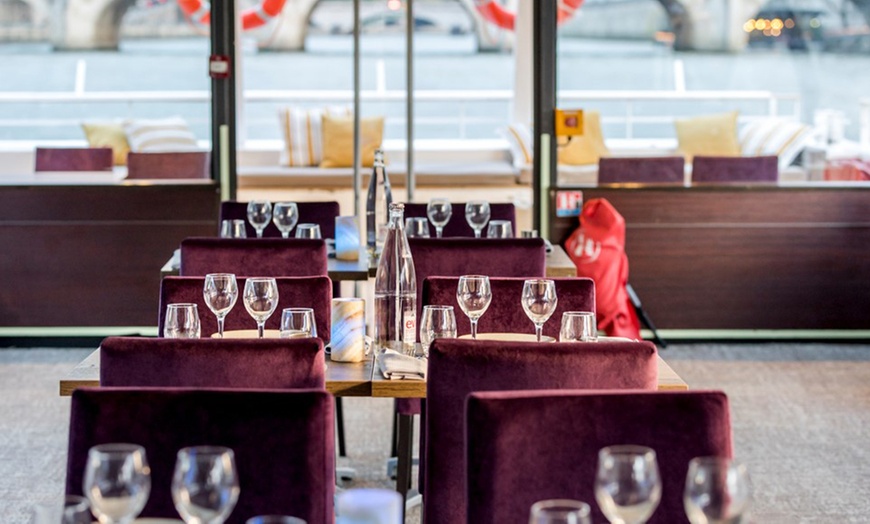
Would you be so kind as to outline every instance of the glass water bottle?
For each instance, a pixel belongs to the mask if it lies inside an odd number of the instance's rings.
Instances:
[[[383,249],[389,216],[389,210],[392,200],[390,183],[385,169],[383,151],[379,149],[374,152],[374,161],[373,170],[368,189],[366,205],[366,214],[367,248],[370,255],[375,256]]]
[[[389,349],[408,355],[415,355],[416,329],[416,280],[414,264],[404,229],[404,206],[400,203],[390,204],[390,212],[383,250],[379,259],[375,282],[374,344],[377,356]]]

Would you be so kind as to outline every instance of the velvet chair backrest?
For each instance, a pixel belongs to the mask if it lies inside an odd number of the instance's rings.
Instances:
[[[108,337],[100,345],[100,385],[106,387],[183,387],[212,388],[285,389],[298,388],[325,389],[325,360],[322,341],[318,338],[295,339],[169,339],[134,337]]]
[[[595,501],[593,485],[597,466],[598,451],[605,446],[629,444],[646,446],[655,449],[663,486],[661,502],[648,524],[687,523],[682,497],[689,460],[698,456],[732,456],[732,441],[728,400],[724,393],[707,391],[651,392],[527,391],[474,393],[468,398],[466,423],[467,439],[467,471],[468,521],[478,524],[526,524],[530,506],[538,500],[566,498],[585,501],[593,508],[592,522],[606,522]]]
[[[598,184],[625,183],[675,183],[680,184],[684,183],[685,159],[681,156],[674,156],[670,157],[603,157],[599,159],[598,174]]]
[[[276,277],[279,295],[279,302],[274,314],[266,321],[266,329],[279,329],[281,312],[284,308],[295,307],[311,307],[314,311],[318,337],[328,344],[330,340],[331,330],[331,314],[332,284],[330,278],[323,276],[310,277]],[[196,303],[199,312],[202,337],[208,337],[217,332],[217,320],[206,304],[203,297],[204,277],[183,277],[167,276],[161,281],[158,317],[158,335],[162,336],[166,312],[166,305],[174,303]],[[256,323],[246,311],[242,297],[246,279],[238,276],[239,297],[235,305],[225,318],[225,330],[256,329]]]
[[[546,276],[546,254],[543,238],[521,239],[429,238],[409,238],[409,244],[414,261],[417,284],[417,318],[421,319],[423,281],[430,276],[457,276],[476,274],[494,277],[524,277],[531,278]]]
[[[128,172],[127,179],[210,179],[210,151],[186,151],[184,152],[155,152],[143,153],[129,152],[127,158],[127,166]]]
[[[535,333],[534,326],[523,310],[521,300],[524,278],[509,278],[491,277],[490,282],[492,293],[492,301],[486,312],[478,321],[478,333]],[[558,302],[556,310],[544,326],[542,334],[558,338],[561,322],[562,313],[566,311],[595,311],[595,293],[594,282],[588,278],[551,278],[555,283]],[[456,296],[459,277],[428,277],[423,282],[422,305],[453,305],[459,335],[470,334],[470,322],[460,309]]]
[[[469,226],[465,217],[465,202],[451,202],[452,212],[451,217],[443,231],[443,237],[474,237],[474,230]],[[512,225],[514,235],[519,237],[521,232],[517,231],[516,220],[516,211],[513,203],[490,203],[491,216],[489,220],[509,220]],[[404,214],[405,218],[416,217],[427,217],[427,203],[405,203]],[[435,228],[430,222],[430,236],[435,239],[436,233]],[[482,234],[486,235],[485,229]]]
[[[181,261],[179,274],[183,276],[204,276],[210,273],[233,273],[239,276],[277,277],[282,276],[306,276],[327,275],[327,255],[325,241],[321,239],[230,239],[202,237],[185,239],[181,244]]]
[[[692,182],[763,182],[774,183],[778,181],[778,158],[774,156],[719,157],[705,156],[694,156],[692,163]]]
[[[299,223],[314,223],[319,224],[322,238],[335,238],[335,218],[340,215],[340,208],[338,202],[332,201],[323,201],[321,202],[297,202],[299,213]],[[247,220],[247,202],[226,201],[221,203],[220,220],[231,220],[236,219],[245,220],[246,226],[246,233],[249,238],[254,238],[256,234],[255,230]],[[271,221],[264,230],[263,237],[281,238],[281,233]],[[295,228],[290,234],[295,234]]]
[[[550,343],[487,341],[477,341],[457,339],[436,339],[430,349],[430,357],[428,362],[424,485],[425,521],[429,524],[442,524],[464,522],[466,516],[464,415],[466,398],[471,392],[534,389],[657,389],[658,372],[656,347],[648,342]]]
[[[47,148],[37,147],[35,153],[35,171],[111,171],[113,166],[113,153],[111,148]]]
[[[66,484],[66,493],[81,495],[88,448],[98,444],[121,442],[144,445],[151,472],[152,487],[149,500],[141,514],[142,518],[178,518],[171,496],[171,483],[177,451],[184,447],[202,445],[226,446],[234,451],[240,486],[240,497],[226,524],[242,524],[250,517],[265,514],[283,514],[296,516],[310,522],[333,523],[334,469],[333,398],[328,392],[317,390],[276,391],[272,390],[222,390],[101,388],[76,390],[72,397]]]

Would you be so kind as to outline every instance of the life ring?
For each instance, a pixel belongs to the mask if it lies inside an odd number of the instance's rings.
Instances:
[[[476,8],[483,18],[500,27],[509,30],[514,30],[516,14],[509,11],[496,0],[475,0],[475,4]],[[558,6],[557,19],[558,23],[562,23],[572,17],[575,12],[582,4],[584,0],[557,0]]]
[[[264,25],[282,11],[286,0],[263,0],[259,6],[244,11],[241,16],[242,22],[242,28],[245,30],[253,29]],[[209,0],[178,0],[179,6],[186,16],[194,23],[207,26],[210,22],[210,4]]]

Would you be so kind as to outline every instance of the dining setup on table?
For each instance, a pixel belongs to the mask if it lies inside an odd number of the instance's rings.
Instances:
[[[751,488],[745,466],[733,459],[728,399],[721,391],[693,391],[660,357],[653,343],[598,334],[594,282],[575,274],[549,274],[548,243],[530,231],[516,237],[513,205],[434,199],[427,204],[391,203],[374,221],[363,250],[356,222],[339,216],[337,203],[224,202],[219,238],[187,238],[180,247],[177,275],[164,276],[159,290],[158,337],[110,337],[60,382],[61,395],[72,395],[65,504],[34,523],[135,522],[238,523],[400,523],[414,497],[411,475],[414,415],[421,415],[418,483],[426,523],[470,522],[593,523],[747,522]],[[343,454],[342,396],[395,398],[396,490],[336,489],[336,443]],[[373,298],[341,297],[328,261],[356,254],[367,276],[374,267]]]

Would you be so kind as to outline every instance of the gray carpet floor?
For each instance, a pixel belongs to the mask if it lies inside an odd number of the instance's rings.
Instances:
[[[870,397],[870,346],[842,344],[743,344],[677,344],[661,354],[693,389],[722,389],[730,396],[736,455],[749,466],[755,490],[754,523],[870,523]],[[69,400],[58,396],[58,380],[89,353],[90,349],[0,349],[0,501],[0,524],[27,523],[32,505],[60,497],[63,485]],[[390,486],[385,473],[392,401],[375,399],[345,399],[349,457],[339,463],[356,468],[358,475],[348,486]],[[418,509],[409,514],[408,522],[419,522]]]

